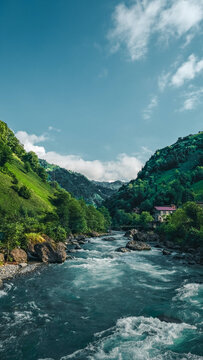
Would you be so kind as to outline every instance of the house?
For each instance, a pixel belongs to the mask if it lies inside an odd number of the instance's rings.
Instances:
[[[154,207],[155,211],[155,221],[158,222],[163,222],[165,217],[170,214],[171,214],[176,211],[176,206],[174,205],[170,205],[172,206],[156,206]]]

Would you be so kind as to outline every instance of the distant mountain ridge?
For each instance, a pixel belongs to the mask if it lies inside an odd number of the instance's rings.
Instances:
[[[75,197],[79,199],[79,198],[83,198],[87,203],[99,206],[105,200],[109,197],[113,195],[124,183],[120,181],[116,181],[111,183],[105,182],[99,182],[90,180],[82,174],[65,169],[53,164],[50,164],[45,160],[40,159],[40,164],[46,171],[49,177],[49,181],[55,181],[63,188],[69,192]]]

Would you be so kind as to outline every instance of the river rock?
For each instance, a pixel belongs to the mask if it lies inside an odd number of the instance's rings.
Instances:
[[[162,321],[169,323],[174,323],[179,324],[183,322],[180,320],[180,319],[169,316],[163,315],[158,316],[159,320]]]
[[[98,237],[101,235],[99,233],[95,231],[92,231],[88,233],[88,236],[91,237]]]
[[[105,237],[103,238],[102,239],[102,240],[107,241],[113,241],[117,240],[113,237]]]
[[[4,263],[5,257],[4,259],[4,254],[2,253],[0,253],[0,263]]]
[[[167,256],[170,255],[171,255],[171,251],[165,250],[167,249],[163,249],[162,254]]]
[[[75,247],[76,250],[80,250],[81,248],[81,247],[78,243]]]
[[[80,235],[76,237],[76,239],[78,242],[83,241],[87,238],[83,235]]]
[[[159,236],[156,234],[152,232],[146,232],[138,231],[133,235],[133,239],[136,241],[150,242],[153,241],[159,241]]]
[[[126,237],[134,238],[132,237],[139,231],[135,229],[131,229],[127,231],[126,232],[124,235]]]
[[[120,247],[116,249],[117,252],[126,253],[126,252],[130,252],[130,249],[129,249],[125,247]]]
[[[27,263],[20,263],[19,266],[20,268],[24,268],[27,267]]]
[[[3,286],[3,282],[0,278],[0,290]]]
[[[131,240],[126,244],[126,248],[130,249],[131,250],[138,251],[147,250],[151,250],[151,246],[144,242],[140,241]]]
[[[27,261],[27,253],[22,249],[18,248],[14,248],[10,253],[11,256],[16,263],[26,263]]]
[[[46,242],[44,243],[39,243],[35,245],[35,253],[36,251],[38,257],[42,262],[47,263],[61,263],[65,261],[67,256],[66,251],[66,247],[64,243],[60,242],[56,244],[52,242]]]

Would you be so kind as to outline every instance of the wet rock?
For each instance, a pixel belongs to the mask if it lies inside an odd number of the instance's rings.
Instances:
[[[4,263],[5,258],[4,260],[4,254],[2,253],[0,253],[0,263]]]
[[[81,247],[78,243],[75,247],[76,250],[80,250],[81,248]]]
[[[107,241],[113,241],[117,240],[113,237],[105,237],[103,238],[102,239],[102,240]]]
[[[83,241],[87,238],[83,235],[80,235],[76,237],[76,239],[78,242]]]
[[[95,231],[92,231],[88,233],[88,236],[91,237],[98,237],[101,235],[99,233]]]
[[[163,321],[169,323],[175,323],[179,324],[183,322],[180,320],[181,319],[170,317],[172,316],[161,315],[157,317],[160,319],[158,320]]]
[[[127,231],[126,232],[124,235],[126,237],[133,238],[133,236],[139,231],[136,229],[131,229]]]
[[[126,253],[126,252],[130,252],[130,249],[129,249],[125,247],[120,247],[116,249],[117,252]]]
[[[64,243],[60,242],[56,244],[57,243],[51,242],[47,242],[43,243],[40,243],[35,245],[35,253],[36,251],[38,257],[42,262],[49,263],[61,263],[65,261],[67,256],[66,251],[66,247]]]
[[[81,245],[83,245],[87,242],[83,240],[82,240],[78,240],[78,243]]]
[[[3,282],[0,278],[0,290],[3,286]]]
[[[165,250],[167,249],[163,249],[162,254],[167,256],[170,255],[171,255],[171,251]]]
[[[147,250],[151,250],[151,246],[145,242],[132,240],[130,241],[126,244],[126,248],[130,249],[131,250],[138,251]]]
[[[138,231],[133,235],[133,239],[136,241],[150,242],[153,241],[159,241],[160,239],[158,235],[152,232],[146,232]]]
[[[24,250],[19,248],[17,248],[13,249],[10,253],[11,258],[12,256],[13,261],[15,261],[17,263],[26,263],[27,261],[27,254]]]
[[[27,267],[27,263],[20,263],[19,266],[20,268],[24,268]]]

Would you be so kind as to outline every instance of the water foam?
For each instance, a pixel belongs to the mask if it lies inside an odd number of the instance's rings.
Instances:
[[[192,298],[198,295],[199,290],[200,288],[200,284],[194,283],[187,283],[189,284],[185,284],[176,290],[177,294],[177,295],[173,297],[173,300],[189,301],[193,302],[194,301]]]
[[[84,349],[78,350],[71,354],[61,358],[61,360],[74,359],[80,359],[85,358],[91,360],[111,359],[120,360],[129,360],[134,359],[138,360],[159,359],[166,359],[166,357],[162,357],[162,353],[168,353],[167,347],[173,345],[177,338],[183,337],[183,331],[188,331],[192,329],[196,329],[196,327],[185,323],[178,324],[161,321],[157,318],[140,316],[138,317],[130,317],[122,318],[117,321],[116,326],[95,334],[96,341],[90,344]]]

